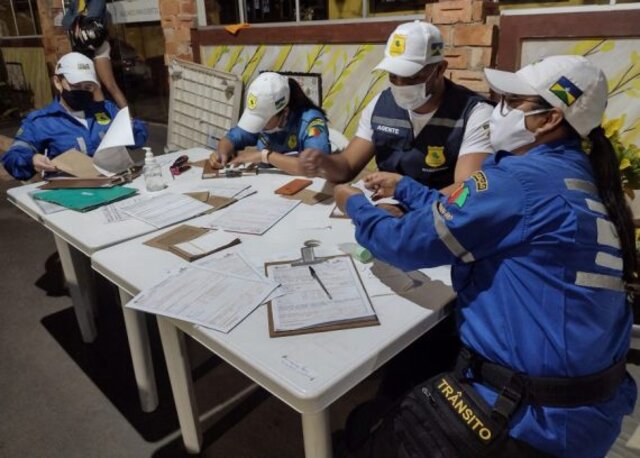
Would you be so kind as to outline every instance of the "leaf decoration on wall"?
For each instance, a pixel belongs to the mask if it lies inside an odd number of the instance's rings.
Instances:
[[[207,66],[213,68],[217,65],[223,55],[229,52],[229,46],[219,46],[214,48],[213,52],[212,52],[207,61]]]
[[[308,55],[307,53],[307,64],[305,72],[311,72],[315,65],[321,64],[320,58],[326,51],[327,45],[321,44],[323,45],[316,45]]]
[[[256,69],[263,57],[266,51],[266,46],[260,44],[251,57],[247,62],[242,72],[242,79],[245,84],[249,82]]]
[[[603,39],[593,39],[591,40],[585,40],[581,41],[570,50],[569,54],[583,55],[581,56],[588,57],[599,52],[609,52],[615,50],[615,41],[611,40]]]
[[[229,56],[228,60],[224,69],[224,71],[231,73],[236,64],[240,63],[240,56],[245,46],[234,46]]]
[[[640,54],[636,51],[632,51],[629,58],[630,63],[623,71],[609,78],[609,99],[622,94],[633,97],[640,97]]]
[[[323,108],[328,109],[333,105],[336,95],[340,93],[344,87],[344,83],[347,78],[358,66],[358,65],[373,49],[373,45],[360,45],[357,49],[352,58],[348,61],[327,91],[323,103]],[[346,51],[344,61],[346,62]]]
[[[355,134],[356,129],[359,118],[362,111],[373,98],[373,97],[379,93],[386,81],[386,72],[379,71],[379,72],[374,73],[374,76],[366,90],[365,95],[360,100],[356,99],[354,101],[354,107],[349,118],[345,125],[344,133],[347,138],[352,138]]]
[[[283,67],[291,52],[293,48],[293,45],[286,45],[281,47],[281,48],[272,67],[272,71],[280,71]]]

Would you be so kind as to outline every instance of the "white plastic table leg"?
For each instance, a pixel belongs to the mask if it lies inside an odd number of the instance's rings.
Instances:
[[[315,413],[302,413],[302,423],[304,443],[305,458],[331,458],[332,454],[332,447],[330,425],[328,408]]]
[[[94,291],[94,280],[89,258],[55,234],[54,238],[61,262],[64,274],[70,294],[72,299],[74,310],[82,338],[85,343],[91,343],[97,338],[97,332],[94,315],[94,300],[95,296]]]
[[[202,445],[202,432],[197,409],[189,360],[186,350],[183,333],[167,318],[157,316],[157,320],[168,372],[176,409],[185,447],[189,453],[200,453]]]
[[[152,356],[149,341],[148,331],[145,314],[141,312],[124,307],[124,305],[132,299],[131,295],[119,288],[120,301],[123,308],[123,313],[133,368],[140,398],[141,408],[144,412],[152,412],[158,407],[158,396]]]

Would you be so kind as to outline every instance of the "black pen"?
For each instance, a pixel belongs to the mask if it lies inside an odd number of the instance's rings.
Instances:
[[[332,297],[318,276],[314,268],[310,266],[308,266],[311,276],[316,280],[328,297],[328,298],[332,300]]]

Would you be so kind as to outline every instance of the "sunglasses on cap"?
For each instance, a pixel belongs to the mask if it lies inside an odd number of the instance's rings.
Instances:
[[[187,155],[183,155],[178,157],[170,167],[170,171],[173,178],[190,169],[192,167],[188,163],[189,159]]]

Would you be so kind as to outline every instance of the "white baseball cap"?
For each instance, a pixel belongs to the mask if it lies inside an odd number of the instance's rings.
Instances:
[[[67,81],[71,84],[76,84],[84,82],[92,82],[99,86],[94,65],[91,59],[82,54],[75,52],[71,52],[60,58],[56,66],[55,74],[64,76]]]
[[[265,126],[269,119],[286,107],[289,102],[290,92],[288,78],[277,73],[269,72],[264,72],[259,75],[250,85],[247,92],[246,103],[244,111],[238,123],[240,128],[251,133],[259,133]]]
[[[443,61],[443,53],[444,43],[439,29],[430,23],[417,20],[416,21],[399,25],[388,39],[385,50],[385,57],[375,68],[403,77],[408,77],[416,74],[426,65]]]
[[[608,97],[608,87],[606,78],[602,70],[593,64],[583,56],[571,55],[560,55],[547,57],[535,63],[526,66],[514,73],[485,68],[485,74],[491,88],[497,93],[536,96],[540,96],[554,107],[561,109],[567,122],[583,137],[588,135],[590,131],[601,124]]]

